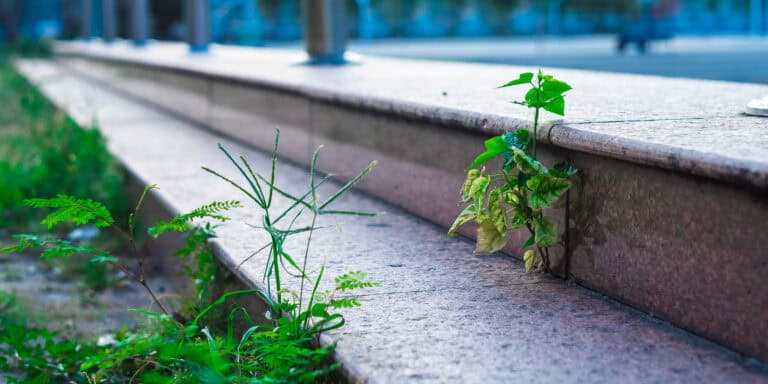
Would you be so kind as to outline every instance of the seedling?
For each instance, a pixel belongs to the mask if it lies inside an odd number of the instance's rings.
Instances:
[[[579,171],[569,162],[560,163],[549,169],[537,160],[537,137],[542,109],[561,116],[565,114],[565,93],[572,89],[570,85],[540,71],[536,74],[528,72],[520,74],[518,78],[498,87],[503,88],[527,84],[531,86],[523,100],[512,102],[534,110],[532,133],[525,129],[505,133],[485,141],[486,151],[478,156],[468,168],[467,177],[462,190],[462,202],[467,204],[466,208],[461,212],[449,230],[448,235],[453,237],[461,226],[470,222],[478,223],[476,253],[499,252],[507,244],[509,231],[526,228],[531,235],[523,245],[525,266],[527,273],[535,266],[541,271],[550,272],[550,247],[558,243],[557,226],[545,217],[543,211],[550,206],[571,187],[569,177]],[[498,157],[504,158],[501,170],[496,173],[487,173],[483,164]]]

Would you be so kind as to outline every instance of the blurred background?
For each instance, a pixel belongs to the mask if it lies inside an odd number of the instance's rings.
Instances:
[[[362,53],[431,59],[551,66],[726,80],[768,83],[768,0],[367,0],[346,0],[349,35],[353,40],[351,50]],[[212,41],[217,43],[259,46],[299,47],[302,34],[299,0],[209,0]],[[80,38],[84,3],[91,1],[92,36],[101,36],[101,0],[0,0],[0,40],[55,38]],[[185,35],[184,0],[149,0],[151,38],[159,40],[183,40]],[[118,36],[126,37],[130,34],[128,22],[129,1],[118,0]]]

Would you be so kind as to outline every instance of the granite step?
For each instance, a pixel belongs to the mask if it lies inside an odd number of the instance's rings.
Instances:
[[[310,269],[316,270],[324,258],[330,276],[349,270],[364,270],[383,285],[363,296],[363,307],[347,312],[347,326],[322,338],[322,343],[338,342],[335,356],[351,381],[374,383],[500,383],[515,382],[560,383],[690,383],[768,383],[766,366],[594,292],[558,279],[523,272],[520,262],[502,254],[475,256],[471,240],[448,238],[442,228],[360,191],[345,196],[339,208],[387,213],[375,218],[350,218],[326,223],[336,228],[315,239]],[[237,197],[236,191],[199,170],[202,164],[234,176],[215,144],[219,143],[249,158],[260,172],[269,169],[269,155],[253,147],[222,136],[79,76],[54,62],[24,60],[16,65],[55,103],[84,125],[96,119],[108,142],[109,148],[139,182],[159,184],[156,196],[171,212],[183,212],[206,202]],[[248,285],[263,289],[261,275],[264,261],[254,259],[235,269],[264,239],[244,223],[259,222],[255,214],[246,209],[236,212],[236,219],[220,228],[216,242],[217,256]],[[303,191],[307,182],[307,169],[289,162],[280,162],[278,183],[293,192]]]
[[[768,273],[765,224],[768,220],[768,119],[743,114],[747,101],[768,94],[768,86],[762,85],[628,75],[551,68],[545,70],[574,85],[568,96],[567,119],[554,121],[548,114],[539,133],[539,158],[547,164],[570,159],[580,170],[569,193],[546,215],[558,224],[562,241],[553,248],[551,257],[555,273],[735,350],[768,361],[768,292],[763,281]],[[322,143],[327,149],[318,166],[344,182],[374,158],[380,160],[377,175],[358,184],[361,190],[440,226],[449,226],[462,208],[457,202],[465,169],[490,135],[531,125],[529,110],[508,104],[524,90],[493,90],[500,80],[536,68],[365,57],[357,65],[312,67],[300,64],[301,51],[215,45],[208,55],[191,55],[183,43],[154,43],[141,50],[124,43],[68,42],[56,44],[57,61],[79,74],[140,101],[232,139],[265,150],[271,149],[274,126],[280,127],[284,138],[281,155],[306,166],[314,148]],[[512,235],[505,253],[515,256],[528,236]],[[473,228],[466,226],[460,233],[473,239]]]

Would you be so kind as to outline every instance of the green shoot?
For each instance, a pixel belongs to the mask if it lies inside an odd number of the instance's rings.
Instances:
[[[577,169],[569,163],[559,163],[550,169],[537,160],[537,142],[541,109],[561,116],[565,115],[565,93],[572,89],[570,85],[540,71],[535,75],[529,72],[520,74],[518,78],[504,84],[500,88],[523,85],[531,85],[523,100],[513,102],[535,110],[532,131],[521,129],[488,139],[485,143],[486,151],[478,156],[470,165],[462,191],[462,201],[468,205],[458,216],[448,232],[449,236],[454,236],[460,227],[470,222],[478,223],[476,253],[500,251],[507,244],[509,231],[526,228],[531,236],[523,245],[526,272],[537,266],[543,272],[550,271],[550,247],[558,243],[557,226],[544,216],[544,210],[554,204],[570,187],[569,177],[577,173]],[[483,164],[498,157],[504,159],[501,172],[494,174],[486,174]]]

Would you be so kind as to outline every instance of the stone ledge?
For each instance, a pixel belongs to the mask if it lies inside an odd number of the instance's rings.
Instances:
[[[768,94],[768,86],[555,69],[549,71],[571,83],[575,89],[569,94],[567,121],[556,125],[551,135],[553,144],[571,149],[686,173],[742,183],[760,188],[768,188],[768,135],[758,134],[762,127],[768,126],[768,119],[746,116],[742,113],[748,101]],[[190,55],[182,43],[156,43],[140,51],[123,43],[107,44],[71,42],[56,44],[55,50],[59,54],[152,67],[299,94],[309,98],[431,123],[454,126],[487,134],[526,126],[531,118],[527,110],[508,105],[507,100],[522,96],[514,91],[493,91],[504,80],[532,68],[479,64],[430,62],[426,61],[364,57],[360,66],[315,68],[298,64],[303,56],[297,51],[216,46],[209,55]],[[719,120],[717,127],[706,124],[711,119]],[[712,137],[712,141],[700,141],[696,137]],[[727,126],[726,133],[717,128]]]
[[[336,355],[351,379],[374,383],[425,382],[618,382],[656,383],[711,382],[768,383],[765,366],[749,364],[724,349],[578,287],[555,280],[522,273],[520,264],[504,256],[472,256],[472,243],[447,238],[443,230],[363,194],[353,193],[342,201],[343,208],[389,212],[373,221],[360,218],[344,219],[341,233],[327,233],[315,243],[315,254],[326,256],[330,276],[349,269],[363,269],[384,285],[364,297],[363,307],[348,314],[348,324],[340,333],[326,335],[323,342],[339,339]],[[26,61],[18,64],[23,73],[41,88],[48,97],[82,123],[89,124],[96,116],[113,152],[137,178],[161,185],[157,195],[173,212],[186,211],[208,201],[233,198],[234,191],[199,170],[200,164],[227,171],[227,163],[215,148],[216,141],[250,158],[257,169],[266,171],[270,162],[265,154],[197,128],[76,77],[48,62]],[[228,266],[238,265],[263,240],[240,222],[259,219],[244,210],[234,222],[221,227],[216,245],[220,259]],[[293,192],[304,189],[307,175],[304,169],[282,163],[278,182]],[[249,285],[259,287],[263,260],[253,260],[237,273]],[[320,260],[314,258],[310,268],[316,269]]]

